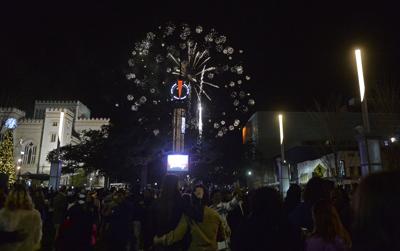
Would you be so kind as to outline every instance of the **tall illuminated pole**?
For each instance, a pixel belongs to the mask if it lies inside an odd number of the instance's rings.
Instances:
[[[361,50],[356,48],[355,53],[356,60],[358,79],[359,83],[360,97],[362,109],[363,123],[365,132],[370,134],[370,127],[368,113],[367,101],[365,95],[365,86],[363,70]]]
[[[60,147],[62,146],[63,138],[63,131],[64,119],[65,113],[61,111],[60,114],[59,126],[58,130],[57,149],[56,147],[57,155],[57,160],[51,163],[50,170],[50,177],[49,184],[53,189],[58,190],[58,188],[60,184],[61,173],[62,163],[60,159]]]
[[[361,106],[362,110],[363,126],[364,130],[362,135],[359,135],[359,139],[358,141],[360,153],[361,167],[361,172],[362,176],[366,176],[368,174],[372,172],[377,172],[382,170],[382,165],[380,149],[380,145],[379,138],[371,136],[370,131],[370,125],[369,121],[368,112],[366,93],[366,89],[364,80],[361,49],[356,49],[355,54],[360,94]]]
[[[289,178],[289,172],[288,167],[286,163],[284,152],[284,135],[283,120],[283,116],[284,115],[280,114],[278,115],[279,129],[280,141],[281,153],[280,172],[279,171],[280,181],[280,191],[283,197],[285,197],[286,193],[289,188],[289,183],[290,185]]]
[[[283,116],[284,115],[280,114],[278,116],[279,125],[280,141],[281,151],[281,155],[282,163],[286,162],[285,161],[284,150],[284,140],[283,123]]]

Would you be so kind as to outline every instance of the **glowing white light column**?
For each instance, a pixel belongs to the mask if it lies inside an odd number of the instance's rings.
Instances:
[[[61,112],[60,115],[59,128],[58,135],[60,147],[62,144],[62,138],[63,126],[64,116],[64,112]]]
[[[203,127],[202,116],[202,105],[200,102],[198,105],[198,113],[199,119],[198,123],[199,135],[202,136]]]
[[[280,138],[280,143],[282,146],[283,142],[284,135],[283,132],[283,118],[282,114],[279,114],[278,117],[279,122]]]
[[[203,108],[202,105],[201,96],[203,92],[203,79],[205,71],[205,66],[206,68],[205,64],[201,73],[200,86],[198,94],[198,123],[199,137],[201,141],[203,128],[202,113]]]
[[[356,48],[355,53],[360,94],[363,124],[363,131],[360,138],[359,142],[359,146],[361,161],[361,170],[362,176],[366,176],[368,173],[373,172],[382,171],[382,165],[379,140],[370,136],[370,127],[368,109],[367,101],[366,88],[364,80],[362,60],[361,50]]]
[[[355,52],[356,61],[358,77],[359,82],[359,86],[361,102],[363,102],[365,94],[365,86],[364,79],[362,62],[361,51],[360,49],[356,49]]]
[[[289,178],[289,170],[287,165],[286,164],[284,152],[284,139],[283,120],[283,116],[284,115],[280,114],[278,115],[279,127],[280,138],[281,154],[281,162],[279,163],[280,169],[279,167],[280,172],[279,177],[280,175],[280,191],[283,197],[285,197],[286,193],[289,188],[290,183]]]

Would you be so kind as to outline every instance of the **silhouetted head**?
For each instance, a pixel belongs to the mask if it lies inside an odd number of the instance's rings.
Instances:
[[[166,175],[164,178],[161,190],[161,194],[160,198],[165,199],[174,199],[178,196],[180,196],[179,185],[179,177],[175,175]]]
[[[222,192],[218,189],[216,189],[212,191],[211,196],[211,203],[215,205],[219,204],[222,200]]]
[[[354,220],[354,250],[365,250],[369,251],[382,250],[390,251],[395,250],[400,250],[400,171],[387,172],[375,173],[368,176],[362,181],[355,195],[354,202],[354,211],[355,215]]]
[[[252,197],[252,212],[254,216],[261,216],[266,217],[273,220],[280,220],[282,213],[282,201],[279,192],[273,188],[267,187],[256,189]]]
[[[319,177],[312,177],[308,182],[305,188],[304,195],[304,201],[312,205],[316,203],[318,201],[322,199],[329,199],[330,197],[330,192],[329,190],[330,184]]]
[[[30,196],[26,189],[23,185],[17,184],[19,185],[15,185],[8,195],[5,203],[5,207],[9,210],[16,210],[20,209],[27,210],[31,210],[34,208],[31,197]]]
[[[287,192],[286,196],[285,201],[289,201],[296,204],[300,203],[301,199],[301,193],[302,191],[300,186],[296,184],[291,184]]]
[[[320,200],[315,203],[312,210],[312,214],[314,223],[314,234],[318,235],[318,237],[321,237],[324,241],[329,242],[334,242],[335,238],[337,234],[335,228],[335,220],[336,220],[334,212],[334,208],[329,200]]]

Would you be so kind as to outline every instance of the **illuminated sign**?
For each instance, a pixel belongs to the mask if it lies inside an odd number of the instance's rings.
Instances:
[[[187,98],[190,92],[190,87],[182,80],[178,80],[177,83],[173,84],[170,91],[173,98],[173,99],[178,100],[183,100]]]
[[[171,171],[173,172],[175,171],[179,172],[188,171],[189,160],[189,156],[187,155],[173,154],[175,155],[168,155],[168,164],[167,171]]]

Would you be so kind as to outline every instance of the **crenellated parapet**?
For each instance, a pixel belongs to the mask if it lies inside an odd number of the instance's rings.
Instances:
[[[0,107],[0,113],[12,113],[25,114],[25,112],[17,108],[13,107]]]
[[[64,101],[56,100],[37,100],[36,99],[35,104],[48,104],[65,105],[71,105],[75,104],[80,103],[79,101],[75,100],[68,100]]]
[[[110,118],[79,118],[75,121],[80,122],[110,122]]]
[[[24,111],[17,109],[19,108],[11,107],[0,107],[0,112],[22,112]]]
[[[65,108],[58,108],[48,107],[50,108],[46,108],[46,112],[63,112],[70,111],[69,109]]]
[[[19,122],[19,124],[41,124],[43,123],[43,119],[33,119],[23,118],[25,119],[21,119]]]

